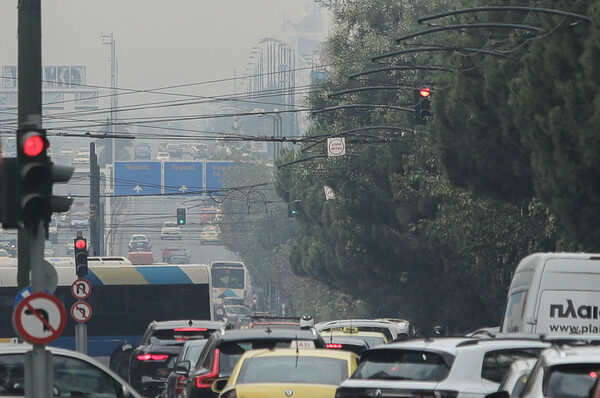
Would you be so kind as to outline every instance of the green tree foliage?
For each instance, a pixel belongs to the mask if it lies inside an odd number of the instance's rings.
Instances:
[[[451,76],[446,107],[455,106],[454,112],[476,119],[472,123],[453,116],[451,110],[442,109],[461,144],[449,149],[456,151],[465,146],[458,156],[462,168],[474,174],[471,182],[456,185],[458,172],[453,177],[446,162],[441,168],[437,154],[445,145],[437,132],[414,130],[412,113],[388,108],[338,107],[347,104],[380,104],[405,107],[412,102],[412,88],[425,81],[444,82],[430,71],[390,69],[352,80],[347,76],[381,66],[370,64],[369,57],[397,49],[393,39],[415,30],[416,16],[448,8],[443,2],[428,5],[427,9],[413,3],[373,1],[329,2],[337,26],[325,46],[325,64],[329,65],[327,81],[310,97],[310,107],[325,109],[316,116],[300,151],[290,152],[278,160],[277,193],[284,201],[299,203],[298,232],[290,253],[290,265],[296,274],[315,278],[362,301],[372,316],[408,317],[425,328],[441,321],[453,329],[466,329],[499,323],[510,275],[519,260],[530,252],[557,249],[556,227],[543,204],[534,199],[527,153],[514,140],[514,125],[511,121],[505,75],[512,72],[513,65],[505,59],[492,63],[489,78],[477,72],[473,78],[457,73]],[[326,158],[325,137],[337,135],[346,139],[347,157]],[[483,87],[472,101],[474,115],[454,104],[469,91],[468,87]],[[431,59],[431,55],[411,54],[389,62],[418,65]],[[438,105],[445,100],[443,87],[436,84],[434,103],[437,119]],[[449,58],[460,67],[488,61],[480,58],[467,60]],[[324,186],[334,189],[335,199],[325,200]],[[469,129],[470,137],[461,139],[459,129]],[[476,190],[462,190],[476,185],[475,177],[480,179],[481,187]],[[445,129],[443,124],[435,123],[426,130]],[[386,84],[396,90],[367,88]],[[374,126],[395,126],[398,130],[370,128]],[[487,167],[485,178],[475,174],[483,167]],[[497,192],[489,179],[502,186]],[[441,151],[441,160],[448,160],[448,155]],[[479,112],[490,113],[489,118],[479,116]],[[486,157],[498,170],[486,165]],[[503,159],[505,149],[511,157]],[[484,137],[479,132],[489,127]],[[497,91],[501,99],[492,98]],[[479,159],[471,160],[467,152]]]
[[[600,115],[600,77],[597,72],[597,66],[600,59],[600,2],[594,0],[588,10],[589,3],[556,2],[565,9],[589,16],[593,20],[590,24],[553,17],[543,17],[540,22],[551,34],[532,42],[523,58],[523,69],[511,84],[512,93],[510,103],[515,110],[515,119],[520,127],[522,143],[531,151],[531,165],[535,179],[535,186],[540,198],[546,202],[564,230],[563,237],[579,250],[596,251],[600,250],[600,232],[597,227],[600,217],[598,210],[600,206],[600,164],[600,137],[597,132]]]

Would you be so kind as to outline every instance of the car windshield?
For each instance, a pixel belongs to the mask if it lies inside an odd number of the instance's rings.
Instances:
[[[234,314],[238,315],[243,314],[248,314],[248,311],[246,307],[244,306],[233,306],[231,307],[225,307],[225,310],[227,314]]]
[[[348,371],[347,362],[340,359],[319,357],[303,356],[270,356],[268,357],[256,357],[245,360],[237,380],[237,384],[276,383],[288,383],[338,385],[343,381],[348,378]]]
[[[147,240],[146,236],[140,235],[133,235],[131,239],[132,242],[143,242],[147,241]]]
[[[440,381],[446,377],[450,369],[441,356],[434,353],[422,351],[398,350],[378,350],[365,353],[356,371],[352,376],[353,379],[378,379],[401,380],[434,381]]]
[[[551,367],[545,376],[543,389],[544,397],[553,398],[588,398],[590,390],[594,385],[600,371],[600,363],[585,363],[583,364],[568,364]]]

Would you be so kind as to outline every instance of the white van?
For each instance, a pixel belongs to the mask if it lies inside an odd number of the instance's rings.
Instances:
[[[550,336],[571,335],[600,335],[600,254],[580,253],[535,253],[524,258],[519,264],[513,276],[508,293],[507,301],[500,333],[543,334]]]

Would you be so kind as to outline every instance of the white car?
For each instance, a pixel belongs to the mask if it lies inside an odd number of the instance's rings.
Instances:
[[[161,239],[181,239],[181,229],[177,224],[176,222],[168,221],[166,223],[165,221],[161,230]]]
[[[551,397],[586,398],[590,397],[590,392],[598,378],[598,372],[600,368],[600,350],[597,345],[579,346],[570,346],[566,345],[560,346],[554,346],[542,352],[538,361],[534,367],[520,396],[524,398]]]
[[[550,343],[532,339],[486,339],[463,337],[444,337],[440,338],[414,339],[381,345],[362,352],[358,368],[353,375],[339,386],[335,394],[336,398],[346,398],[362,396],[377,396],[371,392],[378,389],[388,397],[411,397],[420,396],[424,397],[483,398],[488,394],[497,391],[503,378],[514,360],[522,358],[537,358],[542,350],[549,347]]]
[[[139,394],[125,381],[107,367],[84,354],[77,352],[50,346],[46,346],[46,350],[52,352],[53,382],[54,397],[123,397],[142,398]],[[24,369],[25,353],[33,350],[31,345],[18,343],[14,344],[2,343],[0,347],[0,395],[4,396],[19,397],[25,397],[25,373]]]

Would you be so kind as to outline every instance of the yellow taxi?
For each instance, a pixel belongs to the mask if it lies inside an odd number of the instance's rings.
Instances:
[[[338,328],[334,328],[324,331],[319,332],[326,344],[332,337],[343,337],[359,339],[364,341],[368,344],[369,348],[372,348],[383,344],[387,344],[389,341],[384,333],[373,331],[362,331],[355,327],[342,327]]]
[[[267,398],[272,397],[315,398],[334,398],[337,387],[356,370],[359,357],[350,351],[342,351],[326,349],[295,349],[284,348],[272,350],[252,350],[245,353],[236,364],[229,379],[218,379],[212,386],[213,392],[219,392],[219,398]]]

